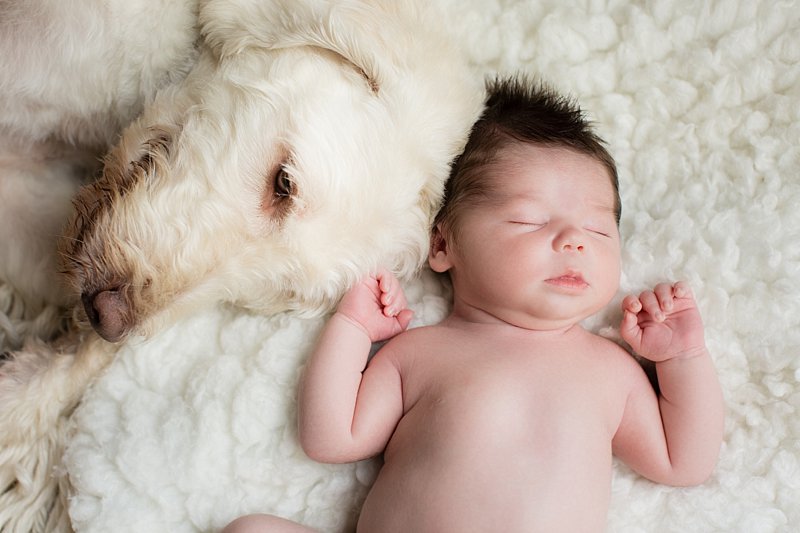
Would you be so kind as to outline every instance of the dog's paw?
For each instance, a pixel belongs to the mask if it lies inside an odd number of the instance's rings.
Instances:
[[[44,428],[37,427],[43,422],[40,417],[42,406],[36,397],[47,388],[42,379],[46,374],[55,354],[44,345],[33,345],[29,342],[24,349],[16,351],[5,351],[0,358],[0,447],[9,446],[18,441],[37,437]],[[45,397],[40,401],[47,401]]]
[[[89,384],[106,366],[115,352],[112,346],[99,341],[92,335],[85,336],[77,333],[71,336],[65,336],[54,343],[47,343],[40,340],[29,340],[20,350],[3,352],[0,356],[0,531],[61,530],[43,526],[47,520],[55,520],[63,515],[63,498],[58,497],[62,456],[70,425],[69,418]]]
[[[25,387],[38,375],[43,373],[52,360],[55,354],[45,343],[38,341],[30,341],[24,348],[15,351],[7,350],[0,354],[0,411],[1,413],[12,399],[7,396],[13,393],[17,395],[22,394]]]
[[[76,334],[62,337],[58,342],[48,343],[38,339],[29,339],[20,350],[4,352],[0,361],[0,448],[12,442],[39,438],[49,433],[52,427],[61,419],[69,416],[94,378],[108,365],[116,349],[93,335]]]
[[[58,497],[59,471],[61,458],[68,428],[67,419],[59,417],[58,413],[64,406],[45,397],[41,398],[42,405],[37,400],[46,386],[46,379],[42,379],[52,362],[47,359],[53,354],[45,350],[34,351],[22,350],[0,352],[0,531],[44,531],[45,524],[64,507]]]

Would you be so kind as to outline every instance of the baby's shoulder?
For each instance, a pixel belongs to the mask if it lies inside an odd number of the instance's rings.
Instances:
[[[439,359],[445,354],[451,353],[454,349],[457,339],[452,338],[447,329],[441,327],[437,324],[411,328],[397,335],[386,342],[381,348],[378,354],[391,359],[401,368],[420,359],[426,360],[432,357]]]
[[[408,329],[389,340],[386,344],[386,347],[397,349],[405,349],[410,348],[415,349],[419,349],[425,346],[438,347],[447,343],[447,332],[437,324],[431,325],[420,326]]]
[[[611,339],[592,333],[592,337],[593,351],[599,355],[599,360],[605,365],[617,372],[622,372],[626,374],[631,373],[638,375],[643,372],[641,365],[633,355],[619,344]]]

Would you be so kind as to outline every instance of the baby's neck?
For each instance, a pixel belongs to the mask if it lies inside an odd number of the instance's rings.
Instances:
[[[532,338],[532,337],[551,340],[561,339],[584,331],[579,321],[546,321],[533,319],[524,315],[517,316],[512,313],[499,316],[474,307],[460,306],[455,306],[450,315],[443,321],[442,325],[459,329],[495,331],[507,335],[517,335]]]

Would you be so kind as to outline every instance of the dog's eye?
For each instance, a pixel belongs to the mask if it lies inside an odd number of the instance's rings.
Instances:
[[[294,184],[285,168],[282,166],[276,175],[274,183],[274,193],[275,197],[281,199],[291,197],[294,192]]]

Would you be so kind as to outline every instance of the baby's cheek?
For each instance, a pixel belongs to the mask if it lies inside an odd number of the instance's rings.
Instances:
[[[605,251],[599,262],[599,271],[606,283],[613,292],[616,292],[619,286],[621,271],[621,259],[619,253],[612,249]]]

